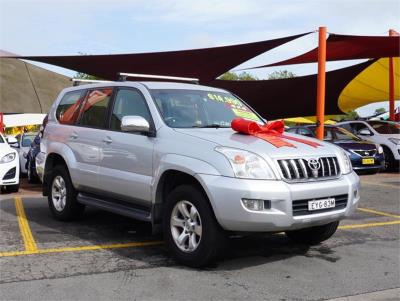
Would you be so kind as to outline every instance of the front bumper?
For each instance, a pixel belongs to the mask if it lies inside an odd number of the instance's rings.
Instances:
[[[13,185],[17,185],[19,182],[19,176],[20,172],[19,167],[19,162],[18,157],[13,160],[13,161],[6,163],[1,163],[0,166],[0,186]]]
[[[300,229],[325,224],[343,219],[350,216],[355,210],[360,197],[359,192],[360,184],[358,176],[353,172],[337,179],[324,181],[290,184],[283,181],[269,180],[250,180],[200,174],[198,176],[209,198],[218,222],[225,230],[251,232],[271,232]],[[293,216],[293,200],[309,200],[326,198],[347,194],[347,204],[344,208],[298,216]],[[251,211],[245,208],[242,203],[242,198],[249,199],[271,200],[271,208],[263,211]]]

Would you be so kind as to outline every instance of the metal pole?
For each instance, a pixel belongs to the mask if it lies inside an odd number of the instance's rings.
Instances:
[[[394,94],[395,89],[394,72],[394,66],[393,57],[390,57],[389,60],[389,119],[393,121],[395,120],[395,105]],[[396,32],[392,29],[390,29],[389,32],[389,36],[395,36]]]
[[[326,27],[319,27],[319,32],[318,55],[318,65],[317,88],[317,103],[316,118],[317,122],[316,135],[318,139],[323,140],[324,136],[324,126],[325,104],[325,95],[326,73],[325,67],[326,63]]]

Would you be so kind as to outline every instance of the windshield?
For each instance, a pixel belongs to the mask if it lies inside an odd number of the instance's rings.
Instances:
[[[155,102],[164,120],[167,125],[174,128],[215,127],[230,127],[232,119],[239,118],[243,118],[261,123],[264,123],[259,116],[241,101],[230,93],[195,90],[156,89],[155,89],[150,91]]]
[[[370,126],[376,130],[374,131],[376,131],[381,134],[400,134],[400,125],[397,123],[391,122],[371,121],[367,121]]]
[[[22,148],[23,147],[29,147],[31,144],[35,136],[36,135],[23,135],[21,143]]]
[[[363,140],[361,139],[355,135],[343,128],[337,127],[325,127],[324,130],[324,140],[329,141],[333,141],[342,140],[340,141],[346,140],[350,141],[351,140],[355,141],[359,141]],[[313,129],[314,133],[316,133],[316,129],[314,126]]]

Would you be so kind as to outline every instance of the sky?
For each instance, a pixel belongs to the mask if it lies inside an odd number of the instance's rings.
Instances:
[[[0,0],[0,49],[21,55],[61,55],[129,53],[163,51],[210,47],[266,40],[317,30],[319,26],[326,26],[329,33],[360,35],[388,35],[388,30],[392,28],[400,32],[400,0],[305,0],[301,1],[289,0],[284,1],[260,0],[198,0],[194,1],[188,0],[87,0]],[[318,33],[314,33],[274,49],[235,68],[240,69],[275,62],[301,54],[317,46]],[[298,65],[252,70],[248,72],[262,79],[275,70],[287,69],[298,75],[314,74],[317,70],[316,64],[303,64]],[[362,62],[361,61],[327,62],[327,71]],[[377,107],[388,107],[386,102],[381,104],[374,104],[358,110],[360,115],[367,115]],[[75,75],[74,71],[41,64],[39,66],[70,76]]]

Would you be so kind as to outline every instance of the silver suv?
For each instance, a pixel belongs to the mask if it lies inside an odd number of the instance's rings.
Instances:
[[[256,136],[237,133],[231,127],[231,121],[239,116],[262,126],[265,122],[254,110],[228,91],[194,84],[159,82],[129,82],[125,81],[86,85],[64,89],[51,107],[41,146],[42,152],[37,163],[43,182],[43,194],[48,197],[49,208],[56,219],[66,221],[79,217],[87,205],[152,223],[154,229],[162,229],[166,244],[179,262],[192,267],[204,266],[217,256],[228,233],[241,232],[285,232],[289,238],[301,243],[316,244],[332,236],[336,230],[340,220],[351,215],[359,200],[359,178],[352,170],[348,157],[339,147],[310,138],[291,134],[286,135],[304,142],[289,140],[293,147],[278,147]],[[303,141],[311,143],[319,142],[320,147],[311,146]]]

